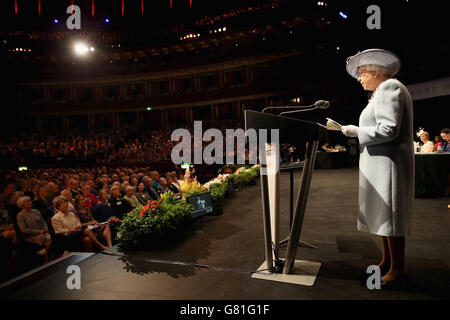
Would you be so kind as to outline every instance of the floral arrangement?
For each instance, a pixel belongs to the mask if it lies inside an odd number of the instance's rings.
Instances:
[[[182,199],[176,199],[171,191],[161,194],[161,199],[157,201],[148,201],[146,205],[141,208],[137,208],[123,218],[117,232],[117,240],[121,248],[127,250],[136,249],[150,246],[154,247],[175,239],[181,236],[185,227],[189,225],[191,214],[194,209],[193,206]],[[228,188],[228,179],[233,179],[235,183],[244,186],[254,182],[260,173],[260,165],[237,167],[233,174],[220,174],[219,176],[203,185],[199,185],[184,196],[188,197],[194,195],[210,192],[212,200],[216,203],[224,198]]]
[[[227,171],[235,172],[237,169],[243,167],[248,168],[252,167],[250,165],[238,164],[227,164],[218,170],[219,175],[220,174],[222,174],[226,172]]]
[[[249,168],[243,167],[238,168],[230,177],[233,179],[234,183],[241,186],[245,186],[254,182],[256,178],[260,175],[260,167],[258,164]]]
[[[190,220],[191,213],[194,209],[192,205],[183,200],[179,200],[175,199],[172,192],[167,192],[161,196],[161,199],[157,201],[150,201],[141,209],[137,208],[131,213],[124,217],[121,224],[118,229],[117,235],[117,239],[121,248],[126,249],[138,248],[146,245],[149,243],[161,242],[161,240],[166,240],[172,237],[187,225]]]
[[[219,176],[211,180],[203,185],[196,188],[187,193],[186,197],[205,193],[210,192],[211,194],[211,198],[214,203],[218,202],[224,198],[228,187],[227,180],[230,175],[228,174],[220,174]]]

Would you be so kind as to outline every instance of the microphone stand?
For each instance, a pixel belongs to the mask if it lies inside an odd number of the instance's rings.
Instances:
[[[265,108],[260,112],[264,113],[267,109],[294,109],[298,108],[303,109],[301,108],[305,109],[308,108],[315,107],[315,105],[309,105],[307,106],[279,106],[267,107]]]
[[[279,113],[279,116],[286,114],[296,113],[301,112],[311,111],[319,108],[316,106],[313,107],[308,109],[297,110],[291,111],[287,111]]]
[[[290,173],[290,228],[292,227],[292,223],[293,203],[293,168],[291,168]],[[303,112],[314,110],[319,108],[318,106],[314,105],[312,106],[314,107],[308,107],[304,109],[300,110],[288,111],[282,112],[278,115],[280,116],[284,114],[289,114]],[[298,243],[299,246],[313,249],[317,249],[317,247],[309,243],[299,240]],[[288,235],[286,238],[279,242],[279,246],[282,247],[286,246],[291,238]]]

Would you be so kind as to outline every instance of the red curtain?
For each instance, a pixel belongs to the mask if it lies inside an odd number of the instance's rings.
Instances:
[[[124,0],[122,0],[122,7],[121,8],[122,16],[124,16]]]
[[[93,18],[95,14],[95,5],[94,0],[92,0],[91,9],[91,13]]]
[[[17,0],[15,0],[14,5],[15,14],[17,15],[18,13],[18,7]]]

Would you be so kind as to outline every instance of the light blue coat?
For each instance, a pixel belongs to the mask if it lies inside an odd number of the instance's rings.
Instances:
[[[359,120],[358,137],[361,147],[359,169],[359,213],[357,225],[358,230],[382,236],[407,236],[411,230],[414,195],[414,182],[413,105],[411,97],[406,87],[396,79],[389,79],[380,84],[366,107],[362,112]]]

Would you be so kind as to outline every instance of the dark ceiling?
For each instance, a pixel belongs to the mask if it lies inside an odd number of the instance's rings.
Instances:
[[[448,33],[449,29],[446,18],[447,11],[436,2],[417,0],[363,1],[335,0],[324,0],[325,5],[320,5],[319,1],[281,0],[268,0],[264,1],[246,0],[74,0],[73,3],[81,7],[81,30],[69,31],[75,35],[85,32],[118,36],[121,40],[122,48],[138,48],[142,46],[179,43],[181,37],[189,33],[206,32],[224,26],[241,30],[249,30],[255,26],[280,24],[284,21],[298,17],[306,19],[311,23],[325,23],[325,31],[319,34],[313,33],[304,35],[304,40],[320,36],[327,45],[338,47],[343,58],[363,49],[377,47],[394,51],[402,58],[403,66],[410,70],[407,82],[420,81],[449,75],[448,52],[449,48]],[[65,45],[64,41],[51,41],[31,39],[30,33],[42,33],[67,32],[66,21],[69,16],[65,9],[71,4],[72,0],[2,0],[0,6],[1,55],[8,55],[8,48],[18,47],[31,48],[38,53]],[[368,5],[378,5],[381,10],[381,30],[369,30],[365,24],[370,15],[367,11]],[[92,17],[92,6],[93,2],[95,11]],[[54,19],[58,19],[60,23],[54,23]],[[105,18],[111,20],[107,24]],[[15,7],[17,2],[17,14]]]

